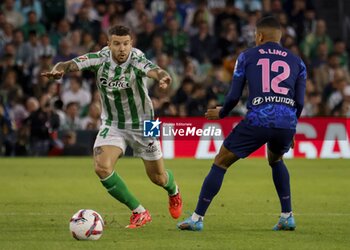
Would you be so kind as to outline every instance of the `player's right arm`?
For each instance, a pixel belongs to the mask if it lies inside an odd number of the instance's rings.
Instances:
[[[49,77],[56,79],[60,79],[63,75],[67,73],[72,72],[83,70],[91,70],[95,72],[97,71],[99,67],[106,58],[109,58],[109,52],[110,54],[108,47],[106,47],[101,50],[97,52],[88,53],[84,55],[80,56],[68,61],[62,62],[57,63],[50,72],[45,72],[40,75],[44,76]]]
[[[78,65],[72,60],[71,60],[64,62],[60,62],[56,64],[50,72],[45,72],[41,73],[41,76],[45,76],[50,78],[59,79],[66,73],[72,72],[79,71]]]

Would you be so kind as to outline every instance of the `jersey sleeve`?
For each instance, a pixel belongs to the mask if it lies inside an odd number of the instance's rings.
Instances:
[[[299,118],[303,108],[304,104],[304,99],[306,86],[307,72],[306,67],[303,61],[301,59],[299,65],[300,69],[299,73],[295,86],[295,96],[294,98],[296,106],[297,111],[296,114],[298,118]]]
[[[221,109],[219,114],[220,118],[222,118],[228,115],[238,102],[242,94],[243,89],[246,81],[245,70],[245,58],[244,53],[241,53],[237,59],[235,67],[233,74],[232,82],[228,93],[226,96],[224,104],[222,109]]]
[[[158,66],[146,58],[144,54],[139,50],[137,50],[135,49],[133,57],[133,63],[132,61],[133,66],[140,70],[145,76],[150,70],[159,68]]]
[[[84,55],[79,56],[73,59],[73,60],[77,65],[80,71],[81,70],[88,70],[97,71],[98,68],[102,63],[105,57],[109,56],[108,55],[107,51],[101,50],[101,51],[94,53],[88,53]]]

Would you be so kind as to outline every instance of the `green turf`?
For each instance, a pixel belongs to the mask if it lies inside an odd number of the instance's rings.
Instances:
[[[222,189],[209,208],[205,221],[204,232],[188,232],[178,231],[175,226],[176,221],[170,218],[167,209],[167,197],[165,191],[151,183],[147,178],[140,159],[121,159],[117,166],[118,171],[130,188],[150,211],[153,217],[152,223],[143,228],[135,230],[128,230],[124,228],[128,221],[130,214],[126,207],[116,202],[107,194],[95,175],[90,158],[22,159],[2,159],[0,163],[0,249],[46,249],[50,250],[59,249],[298,249],[350,249],[350,166],[348,160],[286,160],[291,176],[293,204],[298,229],[293,232],[274,232],[270,229],[278,221],[279,205],[271,177],[271,172],[264,159],[247,159],[239,162],[226,175]],[[208,160],[179,159],[166,161],[166,166],[172,169],[181,188],[184,201],[184,210],[189,212],[194,209],[202,181],[209,170],[212,161]],[[68,229],[68,220],[80,208],[90,208],[97,211],[104,217],[107,224],[102,238],[95,242],[76,241],[71,236]]]

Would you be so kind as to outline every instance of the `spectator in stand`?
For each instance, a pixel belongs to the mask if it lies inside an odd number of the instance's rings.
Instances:
[[[23,90],[24,91],[28,93],[30,92],[29,85],[27,81],[25,80],[26,78],[24,75],[23,69],[22,65],[17,64],[15,59],[15,55],[16,51],[15,50],[15,46],[12,44],[6,44],[4,50],[4,54],[0,62],[0,79],[4,79],[4,76],[8,70],[14,70],[16,73],[17,78],[18,82]],[[1,86],[1,81],[0,84]]]
[[[193,79],[196,82],[203,82],[206,80],[207,76],[209,70],[204,70],[202,73],[200,66],[200,64],[194,59],[188,56],[186,56],[183,60],[183,70],[182,75],[185,79],[185,77],[189,77]]]
[[[36,76],[36,80],[33,82],[32,89],[32,95],[37,98],[40,99],[40,97],[48,91],[50,84],[52,80],[49,79],[42,76],[41,75],[42,72],[45,72],[45,67],[44,67],[39,71],[35,72]],[[46,59],[41,59],[44,60]]]
[[[71,34],[70,39],[72,48],[70,49],[73,51],[77,54],[82,55],[88,52],[88,51],[84,50],[86,49],[81,45],[82,37],[82,32],[79,30],[75,30],[71,32]]]
[[[173,95],[172,101],[178,108],[182,106],[184,108],[189,99],[193,90],[195,83],[193,79],[189,77],[185,77],[181,82],[180,88],[179,88],[174,96]],[[180,110],[178,110],[179,112],[180,114]]]
[[[243,25],[241,31],[243,40],[245,41],[248,47],[252,47],[255,46],[255,39],[256,21],[258,20],[257,13],[258,12],[252,11],[248,13],[248,20],[247,24]]]
[[[13,41],[13,26],[9,23],[5,23],[2,29],[0,29],[0,35],[1,43],[5,44]]]
[[[42,80],[40,74],[40,73],[51,69],[53,67],[52,60],[52,55],[50,54],[42,53],[40,56],[39,64],[34,67],[32,71],[31,81],[32,87],[34,90],[39,87],[34,85],[43,83],[43,78]],[[43,94],[41,93],[41,91],[39,95]],[[44,81],[45,83],[46,81],[46,80]]]
[[[124,16],[123,14],[124,10],[123,6],[121,3],[113,1],[111,1],[107,3],[107,6],[106,11],[104,14],[101,19],[101,27],[104,32],[107,32],[109,28],[109,27],[113,26],[112,21],[115,17],[118,21],[119,25],[125,25]]]
[[[93,36],[94,40],[98,40],[98,34],[99,34],[101,30],[101,26],[100,22],[95,19],[90,18],[90,11],[89,7],[83,5],[80,9],[78,14],[75,18],[75,20],[71,27],[74,29],[79,29],[83,31],[84,32],[89,33]]]
[[[211,13],[207,6],[207,1],[205,0],[200,0],[196,9],[189,13],[188,13],[187,17],[185,21],[184,30],[186,32],[191,36],[196,35],[198,32],[200,23],[203,21],[207,22],[208,27],[208,31],[212,36],[214,33],[214,17]]]
[[[77,135],[75,131],[66,131],[63,137],[63,147],[61,155],[64,156],[85,156],[90,154],[88,146],[77,142]]]
[[[74,52],[72,52],[71,45],[71,41],[67,39],[61,39],[60,42],[59,46],[59,50],[57,54],[53,59],[53,64],[56,64],[57,62],[64,61],[68,61],[76,57],[78,55]]]
[[[7,22],[11,24],[14,28],[18,28],[23,25],[24,21],[24,17],[22,16],[20,12],[16,11],[15,6],[15,0],[4,0],[3,4],[1,6],[2,11],[5,17]]]
[[[10,69],[5,72],[4,77],[1,83],[0,84],[0,95],[2,100],[5,105],[10,105],[11,99],[12,98],[20,98],[23,94],[22,88],[20,86],[17,80],[17,78],[16,71]]]
[[[300,38],[298,41],[298,42],[302,40],[301,39],[305,38],[308,34],[313,33],[315,33],[317,24],[316,15],[315,9],[313,7],[309,7],[305,10],[304,17],[303,28],[303,33],[298,36]]]
[[[214,25],[214,27],[215,35],[218,36],[222,35],[222,32],[225,32],[226,27],[227,23],[233,22],[236,26],[236,29],[239,33],[241,30],[240,24],[241,20],[245,20],[245,13],[234,7],[230,1],[226,1],[226,5],[223,9],[219,8],[219,10],[215,18]]]
[[[334,86],[336,90],[330,96],[327,102],[327,114],[333,116],[338,110],[336,109],[340,109],[338,107],[342,105],[342,103],[344,100],[345,93],[348,93],[350,88],[350,86],[344,77],[339,79],[337,79],[334,81],[335,85]]]
[[[307,79],[306,84],[305,98],[304,102],[304,107],[301,116],[311,117],[314,116],[319,115],[321,114],[321,110],[322,96],[316,89],[315,85],[312,81],[311,79]]]
[[[348,52],[346,48],[346,44],[344,40],[338,39],[336,39],[334,43],[334,53],[338,55],[339,59],[340,66],[345,68],[348,69],[349,67],[349,56]]]
[[[136,47],[142,51],[146,51],[147,49],[151,47],[152,42],[153,38],[155,35],[156,31],[154,22],[151,20],[147,20],[142,24],[143,28],[143,31],[138,34],[137,37],[137,42],[138,40]]]
[[[58,115],[54,113],[51,107],[50,102],[50,96],[45,94],[40,97],[40,108],[32,113],[31,113],[29,117],[24,121],[30,132],[30,143],[31,155],[36,156],[47,156],[50,149],[52,140],[51,135],[58,129],[60,125],[59,123],[59,119]]]
[[[15,4],[15,6],[16,10],[20,12],[24,18],[24,22],[27,22],[28,13],[31,11],[34,11],[37,15],[37,19],[40,21],[42,18],[42,9],[41,2],[38,0],[17,0]]]
[[[61,40],[64,39],[69,39],[71,35],[70,23],[67,20],[63,19],[57,23],[57,27],[55,30],[51,31],[50,36],[49,34],[51,43],[58,51],[60,39]]]
[[[172,19],[168,22],[167,27],[167,31],[165,31],[163,35],[163,39],[165,50],[168,54],[172,55],[174,58],[178,58],[182,55],[183,55],[185,51],[188,47],[188,35],[179,29],[179,25],[176,19]]]
[[[69,2],[69,0],[44,0],[46,1],[42,1],[43,15],[43,20],[48,29],[49,29],[56,26],[54,24],[56,23],[60,20],[64,19],[66,10],[65,6],[66,2]]]
[[[201,84],[195,84],[193,88],[193,90],[189,99],[187,103],[186,102],[186,107],[188,116],[203,116],[207,108],[208,101],[206,97],[206,88]]]
[[[62,95],[62,100],[64,104],[64,105],[68,105],[70,103],[75,102],[73,103],[78,103],[80,108],[83,108],[91,102],[91,96],[90,92],[82,88],[82,80],[79,76],[74,75],[70,77],[70,85],[69,89],[63,92]]]
[[[171,63],[170,59],[167,54],[163,53],[161,54],[159,54],[156,59],[156,64],[161,68],[167,71],[168,73],[172,79],[172,83],[170,86],[170,93],[168,94],[172,95],[177,89],[179,87],[178,82],[179,76],[178,76],[174,67]]]
[[[95,42],[93,38],[92,34],[91,34],[87,32],[83,32],[82,36],[82,40],[81,45],[82,46],[84,51],[85,51],[85,53],[91,52],[92,48],[95,46]],[[75,50],[74,53],[76,53]]]
[[[11,156],[13,155],[14,144],[15,130],[14,132],[13,122],[10,116],[9,110],[8,109],[8,105],[5,104],[2,99],[2,97],[0,94],[0,147],[0,155]]]
[[[81,8],[84,1],[85,0],[65,0],[67,9],[66,14],[64,19],[71,23],[74,22],[76,15],[78,15],[79,11]]]
[[[209,33],[209,29],[208,25],[206,21],[201,21],[199,25],[199,27],[198,34],[191,37],[190,42],[190,55],[195,58],[198,62],[202,64],[205,63],[209,63],[213,60],[217,58],[216,49],[216,42],[215,38],[211,35]]]
[[[45,33],[45,34],[40,37],[40,55],[47,55],[53,57],[56,55],[56,50],[51,44],[50,38],[48,34]]]
[[[29,12],[28,13],[28,20],[21,28],[23,32],[25,41],[27,41],[29,38],[30,33],[33,31],[35,31],[38,36],[40,37],[46,33],[46,29],[45,26],[38,21],[36,12],[35,11],[31,11]]]
[[[96,49],[98,49],[93,51],[98,51],[104,48],[108,42],[108,37],[106,33],[102,31],[99,35],[97,43],[95,46],[97,45]]]
[[[31,30],[29,33],[29,38],[27,42],[25,42],[24,47],[25,51],[27,52],[25,61],[24,63],[27,68],[29,72],[30,75],[33,68],[33,67],[39,63],[40,56],[42,51],[42,47],[37,33],[35,30]]]
[[[152,17],[151,12],[146,9],[144,0],[134,0],[133,4],[133,8],[126,13],[125,18],[126,25],[132,29],[132,30],[136,35],[144,31],[143,28],[142,22],[146,20],[152,20]]]
[[[103,31],[107,32],[109,27],[111,27],[117,25],[122,25],[126,26],[126,23],[124,11],[124,7],[123,3],[119,2],[115,2],[117,10],[117,12],[109,17],[109,26],[106,26],[105,30]],[[103,26],[102,27],[103,29]]]
[[[234,3],[234,7],[238,9],[243,12],[249,12],[262,11],[262,1],[260,0],[235,0]]]
[[[350,82],[350,77],[349,70],[344,68],[340,68],[339,58],[337,54],[333,53],[328,56],[328,63],[320,66],[320,67],[314,69],[314,79],[316,83],[317,89],[318,91],[322,91],[328,83],[332,82],[334,79],[335,75],[335,71],[339,69],[341,71],[343,71],[344,78],[345,78],[347,82]]]
[[[89,105],[89,109],[88,116],[87,116],[81,120],[81,123],[82,129],[87,130],[98,130],[101,125],[101,121],[100,117],[101,113],[101,106],[100,102],[93,102]]]
[[[38,110],[40,106],[38,99],[34,97],[29,97],[26,101],[25,107],[26,105],[26,110],[28,114],[29,115],[34,112]]]
[[[323,67],[327,64],[328,58],[328,51],[327,44],[325,43],[320,43],[318,46],[317,50],[317,54],[315,58],[312,60],[310,65],[311,69],[313,69]]]
[[[316,27],[316,31],[307,35],[300,45],[302,51],[305,56],[311,60],[313,60],[316,56],[317,52],[317,48],[320,43],[326,43],[327,45],[328,53],[331,53],[333,50],[333,43],[331,39],[326,32],[326,22],[322,19],[318,19]],[[298,34],[298,30],[296,30],[297,32]]]
[[[337,91],[337,82],[338,82],[342,79],[346,79],[345,75],[345,71],[341,68],[337,68],[334,72],[333,80],[328,83],[322,90],[322,101],[325,103],[327,103],[331,94],[332,94]]]
[[[147,50],[146,50],[145,54],[148,59],[149,57],[151,61],[155,61],[156,57],[160,54],[165,53],[165,50],[162,36],[158,35],[155,35],[152,40],[152,42],[151,47]]]
[[[60,128],[60,130],[75,130],[80,129],[82,128],[80,116],[79,118],[79,104],[76,102],[71,102],[66,105],[65,112],[66,115],[65,120],[66,123],[61,125]]]
[[[23,66],[23,65],[26,60],[27,52],[25,48],[24,37],[23,32],[19,29],[18,29],[14,31],[13,41],[12,43],[15,47],[16,54],[15,55],[15,60],[17,65]]]
[[[217,46],[218,48],[218,54],[219,52],[221,58],[235,51],[236,48],[240,41],[239,40],[239,35],[237,30],[236,25],[234,22],[228,21],[224,26],[223,32],[221,32],[220,37],[219,37]]]
[[[297,37],[295,29],[289,24],[288,16],[284,12],[280,12],[278,15],[278,21],[280,22],[283,34],[282,33],[282,38],[283,40],[283,36],[290,35],[293,39]]]

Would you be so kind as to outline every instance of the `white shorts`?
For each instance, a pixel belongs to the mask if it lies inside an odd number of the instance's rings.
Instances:
[[[96,147],[110,145],[116,146],[122,149],[124,155],[127,145],[133,148],[134,156],[139,157],[145,160],[159,160],[162,156],[161,148],[159,140],[157,138],[149,137],[144,137],[142,130],[119,129],[115,126],[110,126],[102,125],[97,136],[94,144],[94,148]]]

